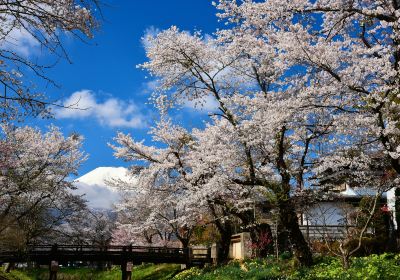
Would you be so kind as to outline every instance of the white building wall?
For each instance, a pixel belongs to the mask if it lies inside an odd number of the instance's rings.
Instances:
[[[303,213],[303,225],[322,225],[320,226],[326,225],[331,226],[344,225],[349,214],[354,208],[350,205],[346,203],[338,202],[320,202],[313,205]]]

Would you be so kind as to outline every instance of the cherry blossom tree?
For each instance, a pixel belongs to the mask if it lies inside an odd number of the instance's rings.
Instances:
[[[72,174],[76,174],[77,170],[86,157],[81,150],[82,137],[74,134],[65,138],[57,127],[52,127],[44,134],[38,129],[27,127],[16,128],[11,126],[2,126],[0,146],[7,148],[7,157],[3,158],[0,176],[0,233],[5,231],[22,223],[29,217],[33,216],[38,219],[45,217],[46,225],[54,227],[62,220],[75,211],[85,207],[83,200],[79,197],[71,194],[70,190],[74,188],[68,177]]]
[[[304,184],[304,174],[308,168],[310,151],[314,147],[316,139],[324,136],[330,132],[331,122],[330,117],[331,109],[308,107],[311,102],[318,102],[318,98],[303,98],[299,94],[299,90],[304,84],[304,79],[287,78],[283,83],[277,80],[278,74],[284,71],[275,65],[263,65],[260,61],[266,62],[277,56],[261,42],[261,49],[254,50],[253,45],[254,41],[247,42],[248,50],[241,37],[234,38],[226,43],[225,33],[213,40],[209,38],[205,41],[198,33],[191,35],[174,27],[148,39],[147,53],[150,61],[141,65],[159,79],[160,91],[155,94],[155,101],[162,110],[172,102],[178,104],[188,99],[202,101],[207,95],[215,98],[219,105],[219,113],[214,114],[210,127],[205,130],[205,141],[215,138],[217,143],[210,144],[207,152],[211,156],[206,160],[218,160],[224,176],[229,182],[245,188],[254,189],[259,186],[278,197],[277,206],[280,210],[281,223],[289,234],[296,256],[306,265],[311,259],[311,254],[299,228],[297,218],[290,196],[293,187],[302,188]],[[218,137],[210,137],[211,126]],[[214,184],[213,188],[224,188],[224,184]],[[193,161],[204,162],[200,156]],[[254,58],[251,52],[255,51]]]
[[[227,123],[219,133],[220,140],[234,130],[234,136],[225,143],[236,143],[240,149],[235,149],[235,156],[239,151],[244,164],[233,163],[230,170],[221,164],[231,181],[241,185],[260,186],[274,193],[279,198],[276,202],[280,212],[280,221],[288,233],[296,255],[303,264],[308,264],[312,257],[299,229],[293,205],[291,193],[295,188],[301,192],[311,175],[339,162],[345,163],[347,158],[342,155],[352,149],[362,147],[364,154],[383,153],[389,159],[394,170],[400,172],[397,152],[398,140],[399,37],[398,30],[399,4],[395,1],[293,1],[239,1],[221,0],[216,6],[221,11],[218,16],[227,23],[227,28],[216,32],[214,36],[205,37],[199,32],[191,34],[173,27],[147,39],[146,50],[149,61],[141,65],[157,79],[160,86],[152,98],[160,109],[181,104],[188,100],[200,102],[211,96],[219,103],[219,112],[212,114],[217,117],[211,120],[212,125],[220,125],[218,118]],[[215,150],[208,151],[212,156],[223,154],[222,160],[233,156],[226,148],[222,154]]]
[[[220,1],[217,6],[221,10],[220,17],[233,24],[234,28],[220,33],[227,37],[245,34],[253,40],[260,40],[275,48],[279,55],[279,61],[287,67],[283,75],[289,75],[300,72],[307,76],[308,85],[301,90],[308,96],[319,95],[326,98],[323,106],[332,108],[336,106],[341,112],[334,124],[338,131],[336,140],[342,146],[354,146],[354,131],[362,132],[362,138],[369,143],[376,141],[380,143],[380,147],[391,162],[393,168],[399,173],[398,138],[399,50],[399,1],[339,1],[335,0],[323,1],[289,1],[244,1],[240,3],[233,1]],[[351,137],[352,142],[342,140]],[[333,95],[337,98],[328,98]]]
[[[112,237],[116,224],[116,214],[110,211],[90,209],[86,207],[84,207],[73,213],[58,226],[53,234],[52,243],[69,244],[75,244],[94,245],[102,247],[109,245],[112,241]]]
[[[70,0],[32,0],[15,1],[1,0],[0,5],[0,18],[2,23],[0,27],[0,81],[4,89],[0,95],[0,118],[3,120],[7,119],[20,118],[27,114],[41,115],[49,115],[45,105],[55,102],[46,98],[44,94],[34,89],[34,84],[26,78],[34,74],[49,83],[55,84],[46,74],[46,69],[52,66],[41,63],[39,59],[33,55],[27,53],[28,48],[38,47],[50,54],[57,59],[64,58],[70,61],[62,40],[66,33],[71,34],[81,40],[87,37],[92,37],[93,31],[98,25],[95,19],[100,3],[96,0],[84,0],[80,1]],[[29,46],[24,46],[27,42],[31,42]]]
[[[130,196],[126,194],[118,209],[123,214],[125,223],[121,227],[125,232],[129,231],[139,233],[149,242],[154,236],[163,241],[162,233],[168,229],[186,248],[193,233],[193,228],[201,221],[204,216],[210,217],[208,222],[215,225],[220,235],[218,262],[226,262],[229,253],[230,239],[234,229],[233,218],[238,217],[244,220],[249,206],[253,207],[253,201],[249,199],[250,193],[246,187],[236,186],[236,183],[229,179],[220,171],[225,167],[214,158],[212,163],[207,157],[207,150],[216,142],[212,142],[213,137],[211,129],[205,133],[196,130],[191,134],[181,127],[172,124],[170,120],[166,120],[164,116],[159,124],[151,132],[155,140],[160,142],[167,147],[162,149],[146,146],[139,142],[135,142],[129,135],[119,134],[116,139],[119,146],[113,146],[116,156],[129,160],[140,159],[145,161],[145,167],[138,168],[139,180]],[[212,140],[203,143],[202,138]],[[247,223],[255,221],[248,219]],[[232,149],[229,153],[235,153]],[[119,184],[124,188],[123,184]]]
[[[312,105],[338,109],[332,123],[336,131],[321,144],[319,164],[316,171],[327,170],[339,171],[355,165],[346,154],[357,151],[357,165],[362,166],[361,162],[372,164],[377,155],[385,155],[391,166],[384,169],[391,174],[393,170],[399,174],[398,135],[399,43],[399,1],[286,1],[282,2],[268,1],[263,2],[245,1],[239,4],[232,1],[220,1],[218,7],[222,9],[220,16],[235,25],[234,31],[225,32],[231,36],[245,33],[262,40],[268,40],[280,54],[279,59],[289,66],[289,71],[284,72],[284,76],[289,76],[299,72],[307,76],[308,84],[301,91],[307,96],[321,95],[325,103]],[[380,182],[371,183],[363,173],[353,170],[354,176],[358,176],[358,181],[380,192]],[[396,176],[392,176],[392,183],[396,181]]]
[[[170,245],[173,234],[173,231],[167,220],[159,218],[157,213],[163,213],[160,215],[167,216],[165,211],[159,206],[164,206],[157,193],[156,194],[133,189],[135,187],[130,186],[126,189],[122,190],[122,198],[116,208],[118,215],[118,226],[116,230],[113,234],[113,242],[116,244],[130,244],[152,246],[166,246]]]
[[[261,196],[261,192],[255,186],[244,184],[239,181],[247,174],[241,168],[246,165],[245,157],[243,153],[243,148],[236,138],[237,136],[229,122],[222,120],[221,122],[217,121],[215,125],[208,125],[205,130],[194,129],[193,134],[196,140],[193,145],[193,150],[190,154],[190,159],[192,168],[191,179],[196,185],[192,192],[191,197],[186,198],[186,200],[193,200],[192,204],[200,205],[206,208],[220,235],[218,258],[220,262],[224,262],[228,257],[229,252],[231,235],[233,235],[234,225],[239,218],[240,222],[240,226],[249,231],[253,232],[256,226],[254,214],[254,205],[256,200]]]
[[[133,167],[133,172],[137,172],[138,181],[133,188],[133,194],[122,202],[123,208],[134,211],[128,215],[135,215],[137,219],[133,226],[140,230],[150,242],[152,235],[158,235],[162,240],[165,233],[169,231],[181,242],[183,247],[188,247],[193,229],[199,216],[199,210],[186,203],[179,203],[185,198],[190,186],[190,180],[188,176],[190,166],[186,164],[191,138],[189,133],[181,127],[173,125],[167,120],[162,120],[151,132],[153,136],[153,140],[167,147],[159,148],[144,145],[143,142],[136,142],[128,135],[121,133],[115,139],[119,146],[111,145],[115,152],[115,157],[130,161],[142,161],[145,165]],[[143,200],[148,203],[143,205]]]
[[[312,262],[311,252],[299,228],[295,201],[325,172],[351,168],[353,179],[372,188],[380,188],[379,180],[370,179],[376,155],[391,164],[385,170],[400,173],[398,148],[399,142],[398,94],[399,84],[399,1],[350,1],[328,0],[242,1],[222,0],[215,4],[220,11],[218,17],[227,23],[227,27],[210,36],[204,36],[199,32],[189,33],[172,27],[146,39],[147,62],[139,66],[151,74],[157,81],[159,86],[151,98],[163,115],[172,107],[191,101],[200,106],[209,98],[213,98],[219,106],[217,112],[211,112],[205,129],[193,129],[183,160],[174,153],[181,169],[175,173],[185,180],[186,200],[195,205],[205,206],[212,210],[217,205],[220,213],[215,212],[215,217],[236,214],[246,224],[254,222],[245,214],[250,200],[262,197],[266,203],[275,205],[278,210],[278,219],[283,232],[287,234],[293,250],[301,264],[308,265]],[[150,154],[162,155],[166,151],[136,143],[135,152],[148,160]],[[117,151],[117,156],[127,157],[129,151],[125,148]],[[164,129],[158,128],[151,132],[158,136]],[[141,173],[145,177],[154,179],[154,174]],[[395,174],[390,180],[391,186],[397,179]],[[357,152],[357,160],[348,156]]]
[[[87,213],[86,202],[81,197],[72,195],[67,192],[61,197],[57,197],[57,200],[52,202],[52,204],[43,202],[39,204],[34,208],[30,209],[25,215],[16,220],[11,212],[5,222],[7,226],[1,233],[0,243],[2,247],[17,250],[24,250],[28,244],[48,244],[61,243],[68,244],[73,238],[69,239],[70,235],[68,230],[78,217],[87,217]],[[21,204],[20,207],[26,207],[26,204]]]

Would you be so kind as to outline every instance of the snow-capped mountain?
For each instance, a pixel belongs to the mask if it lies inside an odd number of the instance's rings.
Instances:
[[[119,191],[112,186],[108,183],[114,179],[123,181],[132,184],[136,183],[135,179],[128,175],[128,169],[121,167],[99,167],[73,181],[78,190],[73,191],[76,194],[83,194],[85,199],[87,200],[90,208],[101,209],[111,209],[114,203],[118,201],[120,197]]]

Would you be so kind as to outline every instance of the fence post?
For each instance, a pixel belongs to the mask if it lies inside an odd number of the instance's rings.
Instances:
[[[50,263],[50,267],[49,280],[56,280],[57,278],[57,274],[59,267],[58,261],[52,260]]]
[[[132,252],[133,251],[132,244],[130,244],[128,250],[129,250],[128,255],[128,257],[126,265],[126,269],[127,279],[125,280],[131,280],[133,267]]]
[[[192,248],[188,247],[186,248],[184,248],[186,257],[186,268],[190,268],[192,264],[193,252]]]
[[[132,276],[133,262],[127,262],[126,265],[125,269],[126,271],[126,279],[124,280],[131,280]]]
[[[132,253],[132,245],[131,243],[128,247],[124,246],[123,248],[122,257],[121,269],[122,273],[122,280],[131,280],[132,274],[133,262],[127,260],[131,257]]]
[[[50,256],[51,261],[49,265],[49,280],[56,280],[57,278],[57,274],[59,267],[58,260],[57,262],[58,256],[58,245],[56,244],[54,244],[51,249]]]
[[[126,246],[123,246],[123,249],[121,259],[121,268],[122,276],[122,280],[126,280],[126,268],[125,270],[126,266]]]

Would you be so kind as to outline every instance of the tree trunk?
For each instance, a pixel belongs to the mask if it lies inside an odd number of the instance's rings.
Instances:
[[[190,240],[185,238],[178,238],[182,245],[182,248],[188,248],[189,246]]]
[[[229,253],[231,238],[233,230],[232,222],[227,218],[224,222],[220,220],[221,215],[228,216],[228,212],[224,205],[220,205],[221,208],[218,210],[222,212],[221,214],[217,214],[217,210],[215,205],[210,202],[209,207],[214,218],[215,218],[214,223],[220,235],[220,239],[217,243],[217,264],[223,264],[228,261]]]
[[[342,255],[341,259],[342,263],[342,266],[344,270],[346,270],[350,268],[350,259],[348,255]]]
[[[313,262],[312,258],[312,254],[308,245],[300,229],[297,216],[295,211],[295,207],[292,204],[289,198],[279,201],[278,203],[280,214],[280,220],[282,225],[286,230],[288,234],[289,240],[293,248],[293,251],[295,256],[302,266],[310,266]]]
[[[285,133],[287,132],[287,128],[283,126],[279,134],[277,166],[281,177],[281,190],[276,193],[277,195],[280,220],[281,224],[286,230],[291,244],[293,248],[294,255],[302,266],[310,266],[312,263],[312,254],[308,245],[299,227],[298,219],[295,210],[295,208],[290,198],[291,184],[290,185],[291,177],[290,172],[288,172],[288,166],[285,160],[285,154],[286,150],[285,145]]]
[[[217,245],[217,251],[218,249],[217,256],[217,264],[224,264],[228,262],[230,246],[231,241],[232,229],[229,225],[221,232],[220,231],[221,237]]]
[[[217,244],[217,264],[224,264],[228,262],[230,246],[232,233],[233,233],[233,227],[230,221],[228,220],[224,222],[217,220],[215,224],[220,234],[220,239]]]
[[[290,243],[289,238],[288,231],[286,227],[279,221],[278,220],[277,229],[276,227],[277,233],[277,237],[276,235],[277,240],[278,250],[280,252],[291,251]]]

